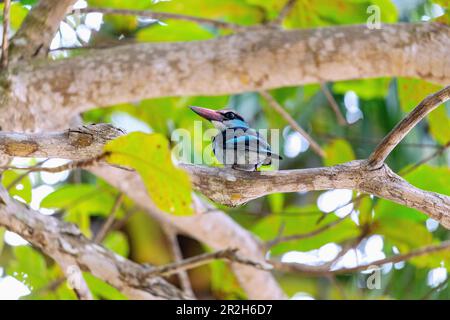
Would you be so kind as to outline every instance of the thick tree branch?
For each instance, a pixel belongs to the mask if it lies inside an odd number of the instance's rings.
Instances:
[[[11,42],[11,59],[14,62],[21,60],[26,60],[35,57],[44,57],[47,53],[51,42],[61,22],[76,0],[40,0],[31,10],[23,22],[21,27],[14,36]]]
[[[101,154],[105,143],[123,134],[123,131],[108,124],[94,124],[70,129],[62,132],[29,134],[23,133],[15,133],[0,131],[0,156],[31,157],[62,158],[76,160],[82,160],[91,159]]]
[[[390,153],[417,124],[432,111],[440,105],[450,99],[450,86],[448,86],[443,89],[427,97],[412,111],[400,122],[397,125],[380,143],[376,148],[369,158],[369,165],[376,168],[382,165]],[[442,128],[442,130],[449,130],[449,128]]]
[[[214,201],[225,205],[236,206],[268,194],[284,192],[298,192],[337,189],[351,189],[372,194],[421,211],[438,221],[446,228],[450,228],[450,197],[432,192],[421,190],[411,185],[384,165],[375,170],[368,166],[366,160],[358,160],[331,167],[275,171],[253,172],[243,172],[225,169],[184,164],[182,166],[190,175],[195,188]]]
[[[82,235],[80,231],[75,225],[62,222],[54,217],[43,215],[28,208],[24,205],[10,198],[5,189],[0,189],[0,225],[4,226],[9,230],[17,233],[52,258],[64,268],[71,266],[79,267],[81,270],[89,272],[113,286],[132,299],[181,299],[185,298],[182,292],[159,277],[146,277],[147,268],[130,261],[92,242]]]
[[[168,43],[139,43],[88,53],[82,56],[45,63],[17,66],[5,80],[9,82],[10,96],[3,104],[1,124],[4,130],[17,130],[18,119],[24,128],[50,128],[55,126],[54,112],[58,109],[58,119],[64,124],[76,114],[94,107],[105,106],[147,98],[189,95],[210,95],[260,90],[318,82],[373,77],[405,76],[418,77],[444,84],[450,83],[450,66],[447,62],[450,49],[450,27],[431,23],[426,24],[405,24],[383,25],[380,30],[369,30],[364,25],[302,30],[283,31],[272,29],[246,32],[207,41]]]

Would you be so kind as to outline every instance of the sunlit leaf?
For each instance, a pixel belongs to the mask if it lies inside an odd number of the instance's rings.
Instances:
[[[18,196],[28,203],[31,201],[31,197],[32,193],[31,194],[32,187],[31,182],[29,176],[24,176],[19,182],[17,178],[21,177],[22,173],[11,170],[7,170],[2,173],[1,180],[3,187],[8,188],[12,183],[16,184],[9,190],[10,196]]]
[[[164,25],[156,24],[141,30],[137,33],[136,37],[138,41],[145,42],[179,41],[184,41],[205,40],[213,38],[215,36],[210,32],[204,28],[200,25],[196,23],[176,20],[166,20]]]
[[[128,166],[136,170],[140,175],[144,183],[151,198],[159,208],[169,213],[177,215],[192,215],[191,198],[192,189],[187,173],[177,168],[172,164],[170,151],[168,148],[168,141],[161,134],[147,134],[139,132],[135,132],[128,135],[120,137],[110,142],[106,145],[104,151],[112,153],[107,157],[108,162],[120,165]]]
[[[355,156],[351,146],[346,140],[342,139],[335,139],[328,144],[323,148],[326,154],[324,161],[325,166],[330,166],[350,161],[355,159]]]
[[[381,78],[377,79],[372,79],[354,80],[335,82],[333,85],[333,90],[334,92],[342,95],[349,91],[353,91],[362,99],[368,99],[383,98],[387,96],[388,91],[389,87],[390,79],[386,78]]]
[[[124,257],[127,257],[129,253],[129,248],[128,241],[126,237],[122,232],[116,231],[110,231],[107,235],[103,242],[103,245],[107,248]]]

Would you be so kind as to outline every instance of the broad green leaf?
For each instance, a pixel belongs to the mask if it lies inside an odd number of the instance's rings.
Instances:
[[[450,118],[449,114],[446,109],[446,105],[441,105],[436,109],[431,112],[428,117],[430,133],[436,140],[440,144],[444,145],[450,141]]]
[[[395,5],[390,0],[374,0],[370,1],[364,0],[336,0],[332,1],[326,0],[317,0],[313,1],[298,1],[291,12],[285,20],[284,26],[292,28],[306,28],[340,24],[351,24],[366,23],[372,14],[368,10],[369,6],[373,5],[377,5],[379,9],[381,22],[395,22],[398,18],[398,13]]]
[[[264,18],[264,12],[257,6],[251,5],[241,0],[210,0],[206,1],[200,0],[173,0],[171,1],[162,1],[155,3],[150,6],[151,10],[159,12],[168,12],[201,17],[212,19],[220,20],[247,25],[257,24],[263,22]]]
[[[4,227],[0,227],[0,258],[3,250],[4,244],[4,236],[6,229]]]
[[[139,31],[136,36],[137,40],[141,42],[151,42],[174,41],[184,41],[205,40],[213,38],[215,36],[206,29],[197,23],[177,20],[167,20],[164,25],[158,24],[153,25]]]
[[[216,260],[209,264],[211,272],[211,288],[215,296],[219,299],[245,299],[246,295],[228,264],[223,261]]]
[[[21,3],[14,2],[11,4],[10,11],[10,20],[11,28],[15,30],[19,29],[20,26],[27,15],[28,13],[28,9],[24,7]],[[3,12],[4,7],[4,3],[0,3],[0,12]],[[3,15],[0,20],[3,21]]]
[[[41,207],[48,208],[66,210],[75,213],[87,213],[90,215],[108,216],[114,204],[117,195],[108,192],[96,185],[90,184],[67,184],[51,193],[42,200]],[[123,209],[119,209],[116,216],[123,217]]]
[[[388,94],[390,79],[386,78],[379,78],[377,79],[372,79],[354,80],[335,82],[333,85],[333,90],[334,92],[342,95],[349,91],[353,91],[362,99],[368,100],[378,98],[385,98]]]
[[[402,252],[406,252],[419,247],[429,245],[433,242],[432,235],[427,229],[424,223],[422,223],[406,219],[398,218],[394,216],[388,216],[384,215],[375,221],[376,228],[374,228],[373,232],[384,236],[386,240],[396,246]]]
[[[325,166],[330,166],[350,161],[355,159],[355,156],[351,146],[346,140],[342,139],[335,139],[328,144],[323,148],[326,154],[324,161]]]
[[[276,213],[282,211],[284,203],[285,197],[286,196],[282,193],[275,193],[267,196],[267,200],[268,199],[271,211]]]
[[[7,269],[8,274],[14,277],[29,287],[31,291],[34,289],[43,288],[51,279],[44,257],[30,246],[17,246],[13,248],[15,260],[11,261],[11,262]]]
[[[170,151],[168,147],[168,142],[166,138],[159,134],[147,134],[139,132],[135,132],[128,135],[120,137],[110,142],[105,146],[104,150],[111,153],[106,160],[111,163],[121,165],[128,166],[136,170],[140,175],[144,183],[151,198],[160,209],[172,214],[179,215],[192,215],[191,198],[192,189],[188,175],[182,170],[177,168],[172,164]]]
[[[400,103],[401,107],[405,112],[409,112],[415,108],[419,103],[429,95],[438,91],[443,88],[442,86],[431,83],[424,80],[412,78],[398,78],[398,90]]]
[[[117,231],[112,231],[107,234],[107,235],[103,242],[104,246],[107,248],[124,257],[127,257],[129,253],[129,249],[128,240],[125,235],[121,232]]]
[[[96,299],[121,300],[127,300],[127,297],[120,292],[115,288],[113,287],[89,273],[83,273],[83,276],[89,288],[93,295]]]
[[[277,237],[281,226],[284,224],[284,229],[283,236],[308,233],[318,229],[338,219],[335,215],[331,214],[328,215],[318,223],[318,219],[322,215],[316,206],[311,205],[299,208],[297,207],[291,207],[284,210],[283,214],[272,214],[260,220],[251,230],[263,240],[271,240]],[[304,251],[316,249],[330,242],[340,242],[357,236],[359,232],[357,225],[350,219],[346,219],[329,229],[314,236],[298,240],[278,244],[271,249],[272,254],[277,254],[293,250],[299,250]]]
[[[32,189],[31,182],[29,176],[25,176],[19,182],[15,184],[15,186],[10,189],[9,192],[11,196],[18,196],[28,203],[31,201]],[[1,180],[2,184],[5,188],[10,187],[11,183],[15,182],[17,178],[21,176],[22,173],[11,170],[7,170],[2,173]]]

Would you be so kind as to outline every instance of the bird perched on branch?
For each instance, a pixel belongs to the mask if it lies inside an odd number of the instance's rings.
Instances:
[[[270,146],[264,138],[255,130],[251,128],[239,114],[231,110],[214,110],[198,107],[190,107],[193,111],[202,117],[210,121],[220,132],[212,138],[213,147],[213,151],[218,161],[226,166],[237,170],[250,171],[255,171],[262,165],[270,165],[273,159],[277,159],[282,160],[282,157],[277,154],[272,152]]]

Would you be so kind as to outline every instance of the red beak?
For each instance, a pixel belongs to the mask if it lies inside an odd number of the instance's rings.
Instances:
[[[210,109],[193,106],[189,107],[196,113],[202,117],[210,121],[223,121],[223,117],[219,112]]]

